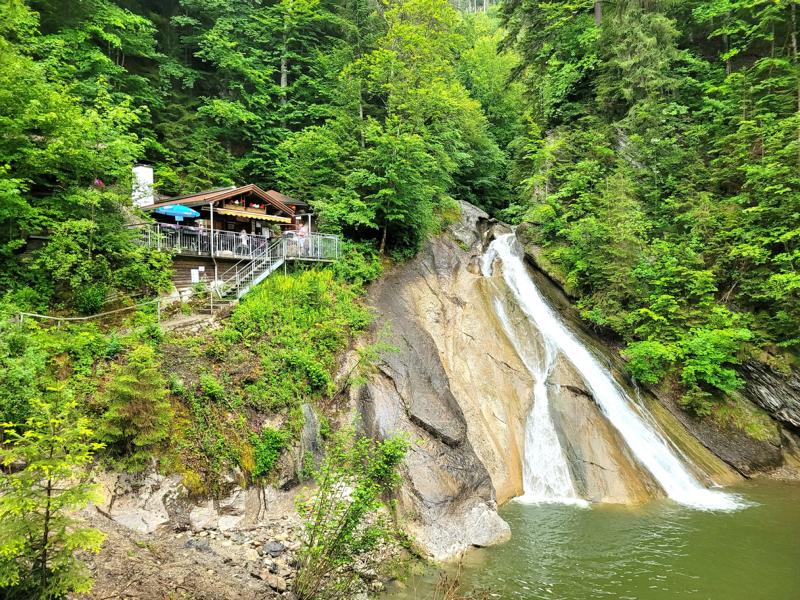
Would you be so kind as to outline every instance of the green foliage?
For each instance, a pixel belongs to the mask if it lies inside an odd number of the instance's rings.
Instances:
[[[366,328],[371,319],[368,311],[358,304],[355,291],[345,284],[336,281],[329,271],[310,270],[287,276],[275,274],[254,289],[235,310],[227,326],[220,334],[218,340],[227,349],[240,342],[251,349],[245,361],[253,363],[257,374],[245,388],[245,402],[257,408],[275,410],[296,410],[303,401],[332,393],[332,378],[337,353],[346,348],[351,335]]]
[[[623,354],[624,358],[628,361],[627,366],[632,376],[637,380],[646,384],[655,384],[662,380],[676,361],[678,353],[676,349],[660,342],[653,340],[635,342],[628,345]]]
[[[31,400],[31,415],[23,426],[3,423],[3,442],[0,446],[0,462],[4,470],[0,474],[0,585],[4,598],[62,598],[71,593],[89,592],[92,585],[91,574],[75,554],[80,551],[99,552],[104,536],[100,531],[83,526],[73,513],[90,502],[100,500],[96,486],[89,482],[88,473],[94,453],[103,446],[92,441],[92,433],[87,418],[78,416],[76,403],[64,396],[51,403],[36,399]]]
[[[374,246],[370,243],[346,241],[342,245],[340,259],[332,265],[332,270],[335,276],[345,282],[357,286],[361,286],[377,279],[382,273],[383,269],[380,257]]]
[[[24,423],[29,417],[31,402],[38,394],[38,385],[47,368],[47,353],[43,348],[33,342],[34,335],[25,325],[11,322],[6,315],[0,315],[0,377],[0,422]]]
[[[175,435],[171,445],[175,452],[168,460],[183,471],[197,493],[218,492],[223,472],[236,468],[246,476],[267,477],[273,473],[281,453],[297,439],[304,424],[302,406],[306,403],[314,404],[334,396],[333,379],[339,354],[349,346],[353,336],[370,325],[371,315],[361,304],[357,289],[343,282],[328,269],[297,270],[285,275],[276,272],[250,292],[236,307],[224,327],[213,333],[181,338],[168,338],[162,348],[171,373],[175,374],[171,388],[176,396]],[[263,413],[268,413],[273,427],[263,427]]]
[[[253,435],[252,440],[255,458],[255,468],[252,473],[256,477],[262,477],[270,474],[276,465],[281,454],[287,443],[289,437],[287,432],[274,429],[269,427],[264,427],[259,435]]]
[[[101,419],[98,434],[100,438],[107,443],[110,451],[121,458],[124,465],[130,469],[140,469],[145,466],[154,446],[164,441],[168,435],[173,413],[167,394],[166,382],[160,371],[160,365],[151,346],[139,345],[128,354],[125,364],[113,366],[111,378],[104,393],[107,403],[107,408]]]
[[[325,458],[316,476],[319,488],[312,497],[299,503],[298,508],[304,523],[305,534],[295,586],[295,592],[301,600],[317,600],[353,597],[356,575],[351,568],[356,560],[369,561],[369,552],[378,542],[392,538],[392,528],[380,510],[383,506],[381,496],[392,490],[399,480],[398,468],[408,450],[408,444],[403,438],[394,438],[379,442],[366,437],[355,438],[352,431],[344,430],[336,434],[327,446]]]
[[[210,400],[218,402],[224,401],[226,396],[226,390],[222,383],[215,377],[209,374],[204,374],[200,376],[199,385],[200,390],[203,396]]]
[[[398,258],[409,257],[452,214],[453,198],[467,199],[495,211],[508,195],[505,149],[518,128],[522,86],[505,83],[519,63],[515,54],[497,55],[501,32],[494,17],[461,15],[445,0],[393,0],[384,6],[360,0],[344,3],[327,0],[174,0],[170,2],[98,0],[80,2],[33,0],[3,4],[0,15],[0,119],[4,133],[0,150],[0,292],[33,296],[38,306],[74,309],[85,314],[100,311],[107,299],[166,291],[170,284],[170,256],[136,246],[125,224],[140,216],[130,205],[130,164],[142,159],[155,165],[159,192],[177,194],[247,181],[281,189],[311,203],[325,229],[367,241]],[[346,280],[363,283],[377,276],[377,261],[364,245],[339,271]]]
[[[593,2],[508,2],[502,7],[508,42],[522,54],[520,73],[530,105],[526,126],[509,145],[514,162],[510,176],[517,196],[505,215],[534,224],[542,261],[563,277],[586,319],[623,337],[630,371],[638,380],[652,384],[674,374],[686,388],[685,404],[697,412],[708,413],[716,401],[741,385],[735,367],[754,345],[796,352],[800,319],[796,270],[800,249],[800,180],[797,176],[800,116],[797,91],[800,80],[795,2],[670,3],[603,5],[602,22],[595,23]]]
[[[472,30],[470,41],[459,32],[465,21],[445,0],[400,0],[390,3],[383,14],[386,28],[373,38],[374,45],[340,70],[341,102],[324,125],[307,128],[288,137],[279,148],[280,160],[278,174],[283,188],[310,200],[327,229],[375,241],[382,253],[390,251],[401,258],[414,253],[429,234],[439,229],[443,207],[451,206],[453,195],[489,206],[499,205],[503,190],[505,157],[490,130],[491,123],[459,77],[457,55],[490,37],[497,43],[496,29],[486,23]],[[503,94],[490,94],[490,84],[476,74],[475,80],[466,81],[490,101],[499,96],[507,103],[496,117],[505,127],[513,128],[510,105],[515,101]],[[485,47],[479,61],[485,78],[503,76],[493,71],[495,64]]]

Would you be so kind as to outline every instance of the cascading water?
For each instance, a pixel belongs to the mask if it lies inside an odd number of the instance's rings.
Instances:
[[[530,352],[519,338],[506,313],[502,304],[497,302],[494,307],[514,347],[528,370],[534,377],[533,405],[525,429],[525,450],[523,460],[523,483],[524,495],[517,501],[534,503],[547,502],[586,504],[578,496],[575,490],[567,461],[565,457],[552,420],[550,416],[546,380],[553,366],[557,351],[545,340],[541,356],[536,356]]]
[[[670,498],[682,504],[700,509],[731,510],[740,506],[735,496],[704,488],[691,474],[664,438],[640,416],[634,404],[614,380],[612,376],[568,328],[546,301],[531,278],[521,257],[515,250],[515,234],[508,234],[496,237],[483,257],[482,269],[484,276],[491,276],[494,260],[499,258],[503,265],[503,277],[525,315],[533,323],[544,339],[545,357],[535,362],[522,351],[514,329],[502,308],[498,307],[498,315],[535,381],[534,405],[526,426],[526,441],[524,465],[524,499],[536,501],[574,501],[575,493],[567,465],[550,416],[545,382],[555,354],[560,352],[572,363],[590,389],[598,405],[608,420],[617,430],[640,464],[648,470]]]

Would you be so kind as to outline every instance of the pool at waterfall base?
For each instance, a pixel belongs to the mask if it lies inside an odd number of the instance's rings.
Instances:
[[[572,600],[603,598],[625,600],[660,600],[686,598],[708,600],[797,600],[800,596],[800,484],[756,479],[727,490],[748,501],[745,507],[732,511],[696,510],[669,500],[656,500],[640,506],[607,505],[524,504],[513,500],[499,511],[512,527],[512,540],[499,546],[469,550],[462,559],[462,581],[467,588],[487,589],[490,598]],[[437,578],[437,569],[432,568],[392,587],[386,597],[398,600],[426,600]]]

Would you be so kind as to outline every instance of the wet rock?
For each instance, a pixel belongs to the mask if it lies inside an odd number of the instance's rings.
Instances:
[[[309,456],[314,462],[315,466],[319,466],[319,460],[322,450],[322,445],[319,430],[319,420],[312,406],[305,402],[302,407],[304,422],[300,437],[301,452],[300,455],[304,457]]]
[[[641,467],[631,455],[624,441],[600,410],[580,376],[563,356],[559,356],[548,381],[551,413],[565,456],[568,460],[576,491],[580,497],[595,502],[631,504],[641,503],[664,494],[649,473]]]

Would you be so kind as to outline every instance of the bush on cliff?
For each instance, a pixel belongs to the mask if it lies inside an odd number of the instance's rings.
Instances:
[[[357,560],[368,562],[375,559],[369,554],[381,542],[393,538],[393,529],[385,516],[378,511],[384,506],[381,498],[395,487],[400,478],[397,470],[408,449],[408,442],[403,437],[379,441],[364,437],[355,438],[352,431],[345,430],[334,435],[326,451],[326,456],[316,476],[319,489],[309,500],[299,503],[298,510],[303,518],[306,537],[300,555],[300,562],[295,585],[295,592],[301,600],[332,600],[352,598],[358,577],[352,567]]]

